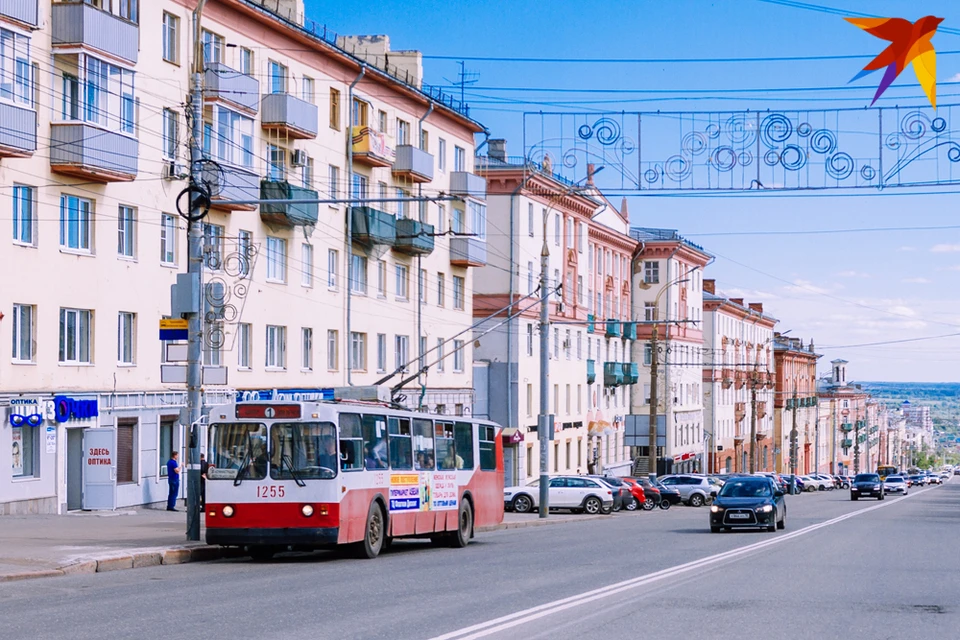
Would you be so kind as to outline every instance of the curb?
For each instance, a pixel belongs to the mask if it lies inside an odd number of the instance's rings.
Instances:
[[[482,527],[476,527],[475,532],[482,533],[504,530],[517,529],[532,527],[573,523],[588,521],[609,519],[611,515],[586,515],[575,518],[559,519],[552,519],[548,518],[516,522],[505,522],[498,525],[494,525]]]

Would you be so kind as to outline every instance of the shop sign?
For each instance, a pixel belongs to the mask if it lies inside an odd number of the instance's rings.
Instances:
[[[290,389],[237,390],[235,402],[252,402],[275,401],[300,402],[333,401],[334,397],[334,389],[312,388],[294,388]]]
[[[97,399],[76,399],[65,396],[56,396],[53,401],[55,409],[55,418],[58,423],[66,422],[72,419],[89,419],[99,417]]]
[[[41,425],[45,420],[54,420],[54,404],[50,401],[44,401],[34,398],[15,398],[10,400],[11,408],[9,419],[9,424],[13,427],[29,427]]]

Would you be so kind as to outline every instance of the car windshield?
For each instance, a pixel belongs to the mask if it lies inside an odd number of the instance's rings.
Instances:
[[[729,480],[722,488],[719,495],[722,497],[745,498],[750,497],[769,497],[773,494],[769,483],[765,482],[738,480]]]
[[[855,482],[880,482],[879,474],[858,474],[855,478]]]
[[[336,476],[340,460],[337,448],[337,434],[335,424],[328,422],[309,423],[293,423],[273,424],[270,429],[270,476],[274,479],[331,479]]]
[[[901,477],[892,476],[886,478],[886,482],[891,483],[903,483],[904,479]]]
[[[259,480],[265,478],[267,473],[267,430],[264,424],[238,423],[220,423],[211,425],[209,435],[209,460],[211,469],[207,472],[207,478],[214,480],[234,480],[238,485],[243,479]]]

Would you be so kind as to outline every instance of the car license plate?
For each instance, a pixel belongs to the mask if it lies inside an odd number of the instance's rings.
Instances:
[[[741,513],[731,513],[730,516],[731,519],[747,519],[749,518],[749,514]]]

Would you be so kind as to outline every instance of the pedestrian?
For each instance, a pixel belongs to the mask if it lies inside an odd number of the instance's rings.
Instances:
[[[172,451],[170,460],[166,464],[167,468],[168,488],[167,511],[177,511],[176,504],[179,492],[181,466],[178,460],[178,451]]]
[[[201,453],[200,456],[201,486],[200,508],[203,509],[205,506],[205,485],[207,477],[207,473],[210,466],[205,457],[205,454]]]

